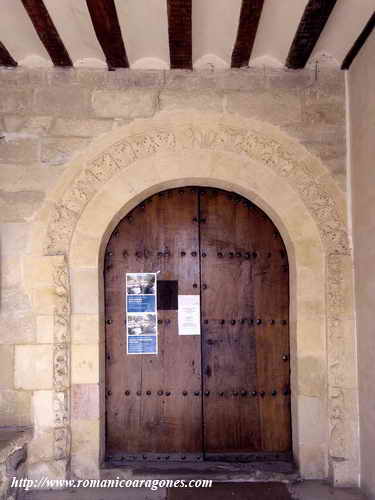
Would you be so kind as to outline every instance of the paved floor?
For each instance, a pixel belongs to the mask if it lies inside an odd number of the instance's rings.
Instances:
[[[160,489],[156,491],[141,488],[123,489],[78,489],[67,491],[35,491],[26,493],[22,500],[143,500],[262,500],[366,500],[357,489],[334,489],[321,481],[306,481],[299,483],[289,484],[276,482],[260,483],[235,483],[217,483],[211,488]]]

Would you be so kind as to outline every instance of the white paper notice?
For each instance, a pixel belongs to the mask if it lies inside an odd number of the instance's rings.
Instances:
[[[200,295],[178,295],[178,335],[200,335]]]

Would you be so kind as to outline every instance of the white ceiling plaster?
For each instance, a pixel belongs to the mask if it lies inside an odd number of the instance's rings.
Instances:
[[[265,0],[263,9],[254,46],[250,61],[259,57],[266,55],[271,58],[278,61],[284,65],[286,61],[290,48],[297,30],[308,0]]]
[[[277,68],[284,67],[284,65],[278,60],[268,55],[264,55],[251,60],[251,67],[266,67]]]
[[[116,7],[129,62],[130,66],[134,67],[136,61],[150,57],[150,62],[154,62],[158,59],[164,62],[164,66],[169,67],[170,61],[169,52],[168,25],[166,0],[149,0],[145,1],[135,0],[115,0]]]
[[[196,61],[194,63],[193,67],[198,70],[203,69],[209,70],[210,69],[214,70],[217,69],[228,69],[230,66],[230,64],[214,54],[206,54]]]
[[[45,5],[66,48],[72,61],[76,66],[97,67],[101,67],[106,66],[105,57],[96,36],[85,0],[44,0]]]
[[[158,58],[146,57],[137,60],[133,63],[131,64],[131,68],[134,69],[149,69],[166,70],[170,69],[170,64],[169,64],[163,60],[162,60]]]
[[[51,65],[51,61],[48,53],[41,42],[25,9],[20,1],[12,0],[1,0],[0,31],[0,39],[15,60],[21,65],[42,66]]]
[[[170,63],[168,33],[167,0],[115,0],[118,16],[130,66],[139,69],[169,69]],[[192,0],[192,37],[193,67],[197,69],[224,69],[230,67],[232,53],[237,33],[242,0]],[[263,9],[250,61],[251,66],[275,67],[284,65],[308,0],[265,0]],[[47,8],[63,42],[75,66],[106,68],[106,59],[95,33],[85,0],[44,0]],[[375,0],[338,0],[308,62],[311,67],[317,60],[321,64],[341,64],[374,11]],[[0,19],[0,40],[19,64],[31,67],[52,66],[52,62],[20,0],[0,0],[2,9]]]
[[[193,65],[204,56],[209,54],[213,54],[219,58],[217,62],[224,60],[227,64],[227,68],[231,63],[231,56],[237,33],[241,6],[241,0],[192,0],[192,13]]]
[[[34,54],[30,55],[29,55],[22,59],[18,61],[18,64],[25,67],[30,68],[48,68],[53,67],[53,64],[51,58],[47,59],[38,55]]]
[[[108,67],[107,63],[103,60],[102,59],[90,58],[84,58],[80,59],[74,60],[74,65],[75,67],[86,68],[107,69]]]
[[[324,52],[333,56],[341,66],[342,62],[367,23],[375,9],[375,0],[338,0],[326,25],[317,43],[310,59],[312,60],[316,59],[318,54]]]

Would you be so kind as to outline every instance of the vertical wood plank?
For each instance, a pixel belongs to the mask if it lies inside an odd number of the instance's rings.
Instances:
[[[261,443],[258,398],[251,395],[257,386],[256,348],[254,326],[251,321],[254,315],[254,291],[252,273],[252,262],[246,253],[252,253],[252,241],[255,229],[249,221],[248,209],[244,200],[229,193],[216,190],[209,190],[201,196],[201,217],[206,220],[201,225],[202,318],[204,323],[203,353],[204,417],[205,453],[210,454],[228,453],[233,454],[254,452],[260,449]]]
[[[15,67],[17,66],[17,62],[13,59],[6,47],[5,47],[1,41],[0,42],[0,65],[2,66],[11,67]]]
[[[192,0],[167,0],[168,26],[171,69],[192,69]]]
[[[127,453],[187,453],[202,454],[201,427],[201,359],[200,336],[178,336],[176,309],[158,311],[159,355],[126,355],[125,302],[125,276],[127,272],[158,272],[159,280],[178,280],[178,294],[199,294],[199,269],[198,224],[192,220],[197,216],[197,193],[188,188],[157,194],[136,208],[121,222],[109,241],[107,251],[112,253],[106,263],[105,280],[106,314],[113,322],[106,326],[107,367],[106,373],[107,385],[112,394],[107,398],[107,454],[112,455]]]
[[[202,368],[205,396],[203,402],[204,409],[205,449],[207,456],[226,453],[228,458],[254,452],[289,452],[291,448],[289,372],[289,287],[287,259],[286,252],[279,234],[271,220],[260,210],[239,196],[209,189],[206,194],[201,195],[201,217],[206,220],[201,226],[201,252],[207,255],[201,259],[202,284],[203,354]]]
[[[44,4],[43,0],[22,0],[22,3],[28,14],[40,39],[48,52],[55,66],[68,67],[72,67],[72,62],[68,53],[52,20],[47,9]]]
[[[238,30],[235,43],[232,54],[231,65],[233,68],[237,68],[247,66],[249,62],[257,33],[260,19],[263,8],[264,0],[242,0],[241,10],[240,14]]]
[[[323,30],[335,5],[337,0],[309,0],[304,12],[296,33],[289,52],[286,63],[286,67],[293,69],[300,69],[304,68]]]
[[[92,21],[95,33],[105,55],[109,69],[114,68],[129,68],[128,60],[114,0],[86,0],[87,5]]]

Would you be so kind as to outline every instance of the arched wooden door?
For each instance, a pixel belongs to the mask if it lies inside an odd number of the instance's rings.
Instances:
[[[161,192],[143,202],[118,224],[108,243],[105,261],[106,364],[106,445],[107,459],[116,462],[134,460],[245,460],[290,458],[291,441],[289,339],[289,278],[287,254],[279,232],[268,216],[250,202],[235,194],[212,188],[184,188]],[[135,319],[126,314],[126,273],[157,273],[157,337],[153,338],[158,354],[139,353],[151,338],[144,329],[128,327]],[[196,316],[198,303],[199,325],[185,331],[190,313]],[[141,347],[137,354],[128,353],[128,342],[138,342]],[[195,302],[190,311],[189,301]]]

